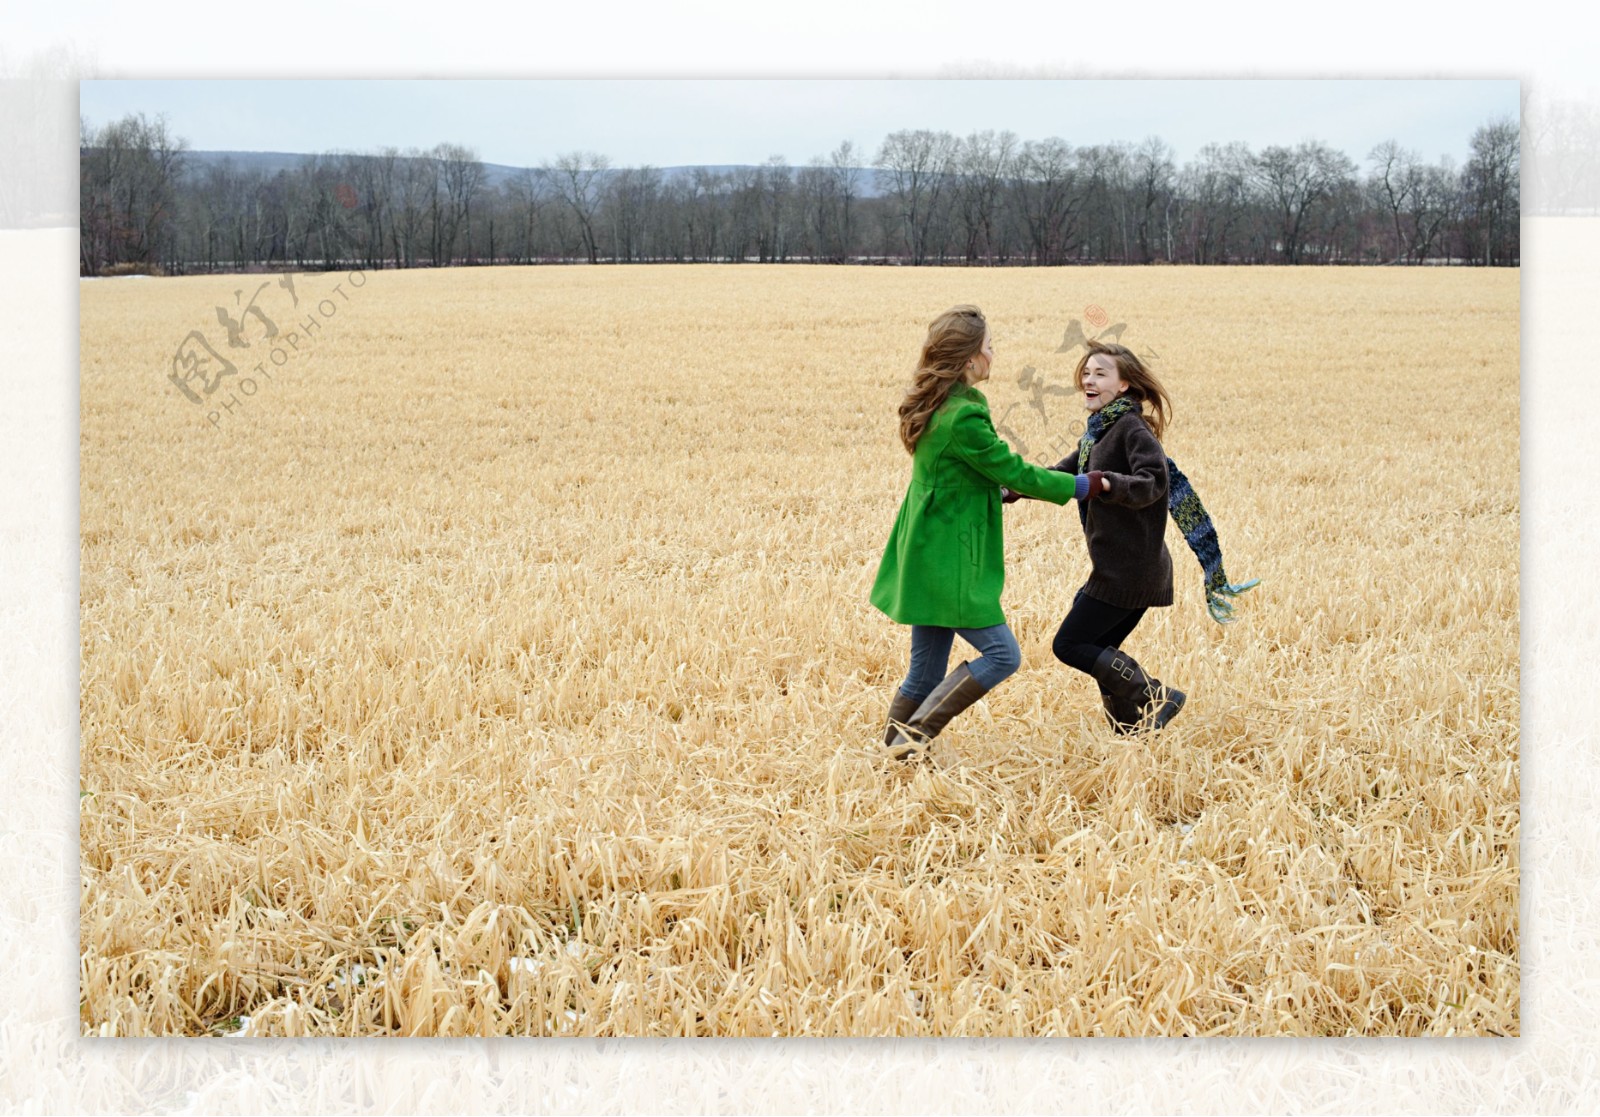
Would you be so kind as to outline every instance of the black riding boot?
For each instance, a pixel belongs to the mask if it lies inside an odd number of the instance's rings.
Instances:
[[[1161,729],[1176,716],[1187,699],[1183,693],[1146,674],[1133,658],[1119,648],[1105,648],[1094,662],[1092,674],[1098,683],[1115,698],[1139,710],[1138,729]]]
[[[1110,692],[1101,684],[1099,690],[1107,720],[1113,732],[1119,735],[1127,734],[1136,728],[1140,713],[1138,706]]]

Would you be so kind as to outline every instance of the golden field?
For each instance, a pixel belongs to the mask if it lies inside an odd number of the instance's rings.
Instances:
[[[239,317],[249,349],[229,349],[215,307],[237,310],[269,276],[81,282],[81,1029],[91,1035],[1519,1035],[1518,279],[1515,269],[919,269],[707,266],[453,270],[298,276],[294,297],[273,282],[257,300],[284,335],[328,299],[318,330],[275,366],[259,318]],[[865,601],[910,470],[893,419],[929,319],[958,301],[985,308],[996,344],[991,410],[1034,460],[1054,460],[1082,427],[1076,399],[1029,388],[1071,384],[1062,333],[1094,304],[1150,352],[1177,405],[1166,443],[1215,517],[1231,581],[1261,577],[1226,629],[1205,614],[1199,566],[1170,527],[1178,604],[1149,614],[1126,646],[1190,697],[1171,727],[1134,741],[1109,733],[1092,682],[1053,660],[1048,643],[1088,567],[1075,510],[1026,501],[1007,508],[1007,615],[1023,649],[1023,669],[949,726],[928,765],[896,766],[879,755],[887,700],[906,670],[910,636]],[[191,404],[168,379],[177,346],[196,328],[239,367],[209,403]]]

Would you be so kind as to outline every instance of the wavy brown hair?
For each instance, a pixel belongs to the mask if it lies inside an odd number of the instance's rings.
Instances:
[[[987,331],[986,319],[978,307],[963,303],[944,312],[930,323],[910,390],[898,408],[900,438],[908,453],[914,453],[916,445],[934,412],[945,402],[955,383],[961,380],[968,361],[981,352]]]
[[[1169,395],[1158,379],[1131,350],[1119,344],[1091,340],[1085,353],[1078,362],[1074,374],[1077,391],[1082,391],[1084,371],[1090,358],[1098,354],[1111,358],[1121,379],[1130,386],[1125,394],[1141,403],[1141,415],[1159,442],[1172,416],[1173,406]]]

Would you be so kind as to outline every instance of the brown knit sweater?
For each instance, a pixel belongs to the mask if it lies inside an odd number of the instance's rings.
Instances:
[[[1144,420],[1136,414],[1127,414],[1109,425],[1091,449],[1086,471],[1103,471],[1112,487],[1078,503],[1092,566],[1090,577],[1081,589],[1089,596],[1124,609],[1173,605],[1173,579],[1171,557],[1163,539],[1168,518],[1167,501],[1169,483],[1164,450]],[[1077,473],[1077,450],[1053,468],[1066,472]]]

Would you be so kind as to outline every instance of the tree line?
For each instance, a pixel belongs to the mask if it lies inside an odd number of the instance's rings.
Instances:
[[[197,160],[161,118],[133,114],[95,129],[80,118],[80,271],[87,275],[143,270],[175,273],[273,268],[369,268],[565,262],[881,262],[913,265],[1214,264],[1519,264],[1520,142],[1518,123],[1506,117],[1475,129],[1466,163],[1430,162],[1392,139],[1374,146],[1361,164],[1319,140],[1253,149],[1241,142],[1208,144],[1182,166],[1165,140],[1074,146],[1058,137],[1027,141],[1008,131],[897,131],[867,158],[848,141],[796,168],[779,155],[758,166],[666,172],[653,166],[614,166],[602,153],[571,152],[493,180],[474,150],[461,145],[314,154],[273,173],[223,160]]]

